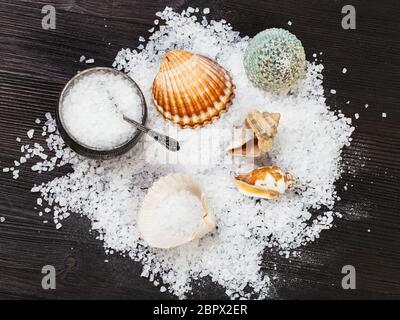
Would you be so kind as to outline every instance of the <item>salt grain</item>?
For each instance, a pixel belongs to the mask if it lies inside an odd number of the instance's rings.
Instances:
[[[347,72],[347,68],[343,68],[342,71],[343,74],[346,74]]]
[[[387,113],[382,113],[382,118],[386,118],[387,117]]]
[[[33,138],[35,130],[33,129],[32,129],[28,131],[27,134],[28,138],[31,139]]]

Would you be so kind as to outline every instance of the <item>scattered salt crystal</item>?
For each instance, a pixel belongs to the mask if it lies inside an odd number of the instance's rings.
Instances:
[[[61,228],[62,226],[62,224],[60,223],[58,223],[57,222],[56,227],[57,230]]]
[[[28,138],[31,139],[33,138],[35,130],[33,129],[32,129],[28,131],[27,134]]]
[[[10,168],[3,168],[2,172],[3,171],[5,173],[10,172]]]
[[[210,9],[208,8],[204,8],[203,10],[203,14],[207,15],[208,14],[210,13]]]
[[[286,23],[290,26],[293,24],[291,23],[293,22],[289,21]]]
[[[355,119],[359,119],[359,114],[357,113],[355,113],[354,117],[355,115]]]
[[[79,62],[80,60],[80,63],[84,62],[86,58],[83,54],[82,57],[81,55]]]
[[[347,72],[347,68],[343,68],[342,71],[343,74],[346,74]]]
[[[84,62],[87,64],[92,64],[96,61],[92,58],[90,59],[88,59]]]
[[[148,30],[150,33],[153,33],[155,29],[153,26],[152,28]]]
[[[17,142],[21,142],[21,140],[18,136],[16,139]]]
[[[332,94],[336,94],[336,90],[335,89],[331,89],[330,92]]]
[[[387,117],[387,113],[382,112],[384,113],[382,113],[382,118],[386,118]]]
[[[312,56],[315,58],[317,57],[317,54],[315,53],[314,52]]]
[[[36,201],[37,205],[42,206],[43,200],[41,198],[37,198],[37,203]]]
[[[155,20],[154,21],[154,25],[158,25],[159,24],[159,20],[157,19]]]
[[[35,121],[36,124],[40,124],[41,122],[41,121],[38,117]]]
[[[13,173],[13,179],[18,179],[19,177],[19,172],[21,171],[17,170],[14,170]]]
[[[6,222],[4,221],[7,220],[3,217],[0,217],[0,223]]]
[[[367,104],[366,103],[364,107],[367,108],[370,106]]]
[[[142,36],[140,36],[139,39],[140,42],[145,42],[145,38]]]

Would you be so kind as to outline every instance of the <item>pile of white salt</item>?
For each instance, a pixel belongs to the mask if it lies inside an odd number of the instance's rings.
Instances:
[[[91,149],[102,150],[111,150],[129,141],[135,135],[136,129],[122,118],[125,116],[141,123],[142,111],[141,99],[132,83],[121,75],[117,75],[109,72],[97,71],[86,75],[84,75],[76,81],[68,91],[62,102],[61,109],[61,117],[64,128],[75,141]]]
[[[42,134],[46,135],[47,147],[25,145],[20,151],[29,155],[29,163],[34,162],[32,169],[38,172],[49,171],[66,164],[72,166],[72,172],[31,188],[40,198],[39,214],[46,222],[51,219],[58,228],[71,213],[84,216],[91,220],[93,230],[97,231],[99,240],[103,241],[106,252],[110,254],[117,252],[143,265],[142,276],[146,277],[163,291],[167,290],[180,298],[186,297],[191,290],[192,281],[208,278],[223,287],[229,298],[270,298],[275,279],[274,270],[261,270],[265,251],[290,257],[309,242],[319,238],[322,231],[332,227],[336,216],[341,216],[335,210],[336,194],[334,182],[342,175],[341,152],[343,147],[350,145],[351,119],[330,110],[325,101],[322,74],[323,66],[309,63],[304,77],[290,95],[270,95],[252,86],[245,74],[242,62],[249,38],[240,36],[226,21],[215,22],[191,15],[201,10],[190,8],[179,15],[168,8],[158,15],[155,25],[164,20],[143,47],[135,50],[124,49],[117,56],[114,66],[120,70],[124,69],[142,88],[147,101],[151,101],[151,85],[165,52],[174,48],[187,50],[206,55],[216,60],[231,73],[236,85],[236,97],[228,112],[218,121],[200,130],[176,130],[173,136],[184,142],[173,163],[164,161],[170,156],[165,149],[152,141],[145,143],[142,150],[136,149],[117,159],[100,162],[79,157],[66,147],[57,132],[49,133],[55,122],[48,117]],[[211,234],[180,247],[169,250],[151,249],[140,238],[137,225],[137,216],[147,189],[160,177],[171,172],[182,172],[194,175],[202,184],[210,206],[216,217],[218,228]],[[245,115],[255,106],[260,110],[281,113],[281,121],[270,157],[271,162],[292,173],[297,179],[297,189],[273,201],[255,199],[244,196],[236,189],[231,176],[234,167],[225,161],[224,130],[242,126]],[[165,132],[171,128],[151,105],[149,109],[150,127]],[[200,135],[211,137],[208,148],[198,148]],[[213,159],[200,165],[193,162],[195,158]]]
[[[141,231],[146,230],[146,234],[143,234],[144,238],[149,233],[152,239],[160,239],[161,248],[165,248],[189,241],[200,227],[201,219],[203,217],[204,211],[201,200],[191,192],[187,190],[179,190],[163,196],[158,202],[152,210],[152,219],[141,223]]]

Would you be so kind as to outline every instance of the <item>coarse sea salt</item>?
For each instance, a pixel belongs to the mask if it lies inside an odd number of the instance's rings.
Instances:
[[[98,161],[81,158],[65,146],[57,131],[47,138],[48,159],[44,160],[39,156],[45,152],[35,146],[31,147],[35,169],[39,173],[68,164],[72,169],[71,173],[33,187],[31,191],[39,194],[52,210],[53,220],[57,226],[59,217],[67,218],[70,213],[81,214],[91,220],[93,230],[98,231],[98,239],[102,240],[107,254],[119,253],[143,264],[142,275],[155,284],[161,283],[160,292],[168,291],[182,299],[191,291],[192,281],[207,277],[224,288],[229,298],[266,298],[272,296],[275,282],[280,280],[274,270],[260,270],[265,256],[280,254],[286,257],[295,256],[300,247],[318,238],[321,232],[332,227],[335,216],[342,216],[334,211],[337,198],[334,184],[341,174],[341,149],[350,145],[350,137],[354,129],[349,118],[330,110],[325,101],[320,64],[308,63],[306,75],[290,95],[273,95],[253,87],[245,75],[242,62],[249,38],[243,37],[224,21],[198,21],[187,12],[179,14],[168,8],[156,15],[165,23],[160,30],[154,32],[142,51],[122,49],[115,60],[114,66],[120,70],[124,69],[141,86],[148,101],[151,102],[151,84],[157,72],[164,53],[173,48],[188,50],[214,58],[231,73],[236,85],[236,96],[228,112],[216,122],[199,130],[180,130],[163,121],[153,105],[149,105],[149,126],[161,131],[171,130],[176,138],[184,142],[175,162],[165,161],[171,154],[156,143],[146,140],[126,155],[107,161]],[[147,190],[159,177],[171,172],[182,172],[194,175],[202,184],[210,206],[216,217],[218,228],[212,233],[180,247],[168,250],[152,249],[140,238],[137,226],[137,214]],[[258,200],[241,195],[233,184],[231,173],[235,166],[225,161],[224,129],[241,128],[245,114],[255,106],[261,110],[281,113],[281,122],[270,155],[271,163],[279,165],[296,176],[298,182],[296,192],[289,192],[275,201]],[[212,136],[207,148],[199,148],[199,135]],[[213,161],[196,164],[195,157],[212,157]]]
[[[34,129],[30,129],[27,133],[28,138],[31,139],[33,138],[35,130]]]
[[[204,212],[202,205],[201,200],[191,192],[186,190],[181,190],[179,191],[165,196],[160,202],[154,210],[155,215],[154,216],[155,220],[152,226],[155,233],[158,233],[159,237],[166,243],[175,242],[176,238],[187,239],[191,237],[198,227],[199,222]]]
[[[90,148],[104,150],[110,150],[126,142],[133,137],[136,131],[134,127],[123,119],[124,115],[141,123],[142,108],[141,103],[141,99],[132,83],[120,75],[117,75],[101,71],[83,76],[73,85],[63,100],[61,109],[63,122],[66,130],[72,136],[74,140]]]

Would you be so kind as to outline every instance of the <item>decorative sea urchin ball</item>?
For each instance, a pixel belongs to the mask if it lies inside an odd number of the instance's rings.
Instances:
[[[268,91],[276,92],[288,89],[294,85],[303,74],[305,69],[305,52],[300,40],[294,35],[287,30],[276,28],[271,28],[258,33],[250,42],[244,57],[244,66],[248,77],[256,86]]]

